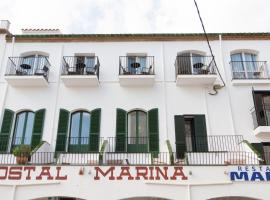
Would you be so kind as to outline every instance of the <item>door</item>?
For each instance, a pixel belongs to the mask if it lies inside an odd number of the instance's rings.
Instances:
[[[270,125],[270,92],[264,91],[253,91],[254,104],[256,113],[257,122],[258,126],[265,126]]]
[[[147,115],[145,112],[141,111],[133,111],[128,114],[128,127],[127,148],[127,152],[137,153],[148,152],[148,144],[149,140],[147,132]]]

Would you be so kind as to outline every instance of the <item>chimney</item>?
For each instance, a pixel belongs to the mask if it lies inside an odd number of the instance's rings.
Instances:
[[[22,30],[22,34],[25,35],[48,35],[57,34],[61,34],[61,31],[58,29],[20,29]]]

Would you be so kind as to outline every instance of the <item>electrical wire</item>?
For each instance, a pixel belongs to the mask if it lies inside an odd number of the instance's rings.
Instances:
[[[204,24],[202,19],[200,13],[196,0],[194,0],[195,8],[196,6],[197,11],[201,24],[202,27],[204,32],[204,35],[206,39],[211,55],[215,65],[220,78],[221,78],[222,84],[223,82],[223,88],[225,85],[225,83],[223,79],[217,66],[215,58],[210,44],[208,36],[206,32]]]

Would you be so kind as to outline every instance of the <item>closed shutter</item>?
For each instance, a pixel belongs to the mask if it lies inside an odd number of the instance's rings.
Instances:
[[[197,152],[207,152],[208,150],[208,146],[207,133],[205,119],[205,115],[194,115],[194,121],[195,137],[195,141],[196,149],[193,149]]]
[[[66,148],[67,136],[68,129],[69,117],[69,113],[68,111],[64,109],[60,109],[59,119],[58,124],[58,129],[56,143],[56,152],[64,152]]]
[[[127,112],[125,110],[117,108],[116,125],[116,132],[115,151],[118,152],[125,152],[126,150],[126,145],[127,139],[126,141],[127,131]]]
[[[100,108],[98,109],[96,109],[91,112],[91,123],[89,139],[89,150],[92,151],[98,152],[99,151],[100,129],[101,110]]]
[[[179,159],[183,159],[185,157],[186,147],[186,143],[185,126],[184,117],[181,115],[176,115],[175,117],[174,115],[175,127],[175,135],[176,153],[176,157]]]
[[[6,109],[5,109],[3,118],[1,130],[0,135],[0,152],[7,152],[8,150],[8,146],[11,132],[13,121],[14,116],[14,112],[12,110]]]
[[[41,142],[43,130],[45,114],[45,109],[40,109],[42,110],[39,110],[35,112],[35,116],[33,130],[31,145],[32,150],[33,149]]]
[[[149,150],[151,153],[155,153],[152,155],[156,155],[154,157],[158,156],[159,148],[159,126],[158,113],[158,109],[156,108],[148,111],[148,126],[149,144]]]

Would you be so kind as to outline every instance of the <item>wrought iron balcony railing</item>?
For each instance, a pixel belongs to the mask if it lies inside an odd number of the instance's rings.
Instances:
[[[38,56],[34,57],[9,57],[8,62],[6,73],[6,75],[26,76],[44,76],[45,79],[48,80],[50,66],[51,66],[49,62],[47,57],[43,56]]]
[[[63,59],[62,71],[62,75],[96,75],[99,79],[99,72],[100,64],[99,60],[97,56],[64,56]]]
[[[265,152],[263,156],[261,157],[256,154],[252,152],[207,152],[209,153],[201,152],[186,152],[184,158],[179,159],[175,152],[171,153],[165,152],[160,152],[154,155],[150,153],[106,153],[102,154],[96,153],[87,153],[83,154],[79,153],[65,153],[43,152],[36,152],[27,156],[27,159],[25,164],[20,163],[20,165],[62,165],[80,165],[93,166],[97,165],[106,166],[133,165],[143,165],[150,166],[148,165],[159,166],[169,165],[173,166],[177,165],[186,166],[205,166],[218,165],[222,166],[227,165],[249,165],[270,164],[270,152]],[[13,154],[7,153],[0,153],[0,165],[13,165],[17,164],[16,158]],[[21,157],[25,157],[26,155],[22,153]]]
[[[253,119],[254,128],[257,128],[259,126],[270,126],[270,105],[263,105],[261,109],[256,110],[254,106],[251,110],[252,119]]]
[[[120,56],[119,59],[119,75],[153,75],[155,74],[154,69],[154,56]]]
[[[216,68],[214,60],[212,56],[177,56],[176,59],[175,63],[176,75],[199,75],[216,74]]]
[[[235,79],[269,79],[270,77],[268,72],[267,63],[266,61],[231,61],[230,63],[232,71],[232,78]]]

